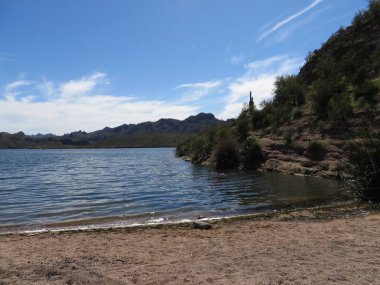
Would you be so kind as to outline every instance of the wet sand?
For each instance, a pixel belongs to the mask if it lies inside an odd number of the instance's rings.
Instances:
[[[320,218],[312,211],[301,211],[296,213],[279,214],[268,219],[241,219],[215,223],[211,230],[199,230],[186,226],[178,226],[155,228],[143,228],[90,232],[60,233],[48,233],[30,236],[20,235],[0,236],[0,284],[380,284],[380,212],[376,212],[357,215],[343,213],[340,218]]]

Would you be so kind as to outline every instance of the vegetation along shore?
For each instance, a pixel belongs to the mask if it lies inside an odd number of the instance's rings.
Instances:
[[[353,187],[361,192],[374,192],[369,195],[365,194],[366,198],[377,199],[378,193],[380,161],[380,25],[380,1],[370,1],[367,10],[359,12],[352,21],[352,25],[338,30],[320,48],[309,53],[304,64],[297,75],[281,75],[276,79],[273,99],[262,102],[258,107],[253,103],[254,89],[249,96],[249,103],[245,105],[237,119],[223,125],[215,125],[177,146],[177,155],[196,163],[211,166],[219,169],[238,168],[259,169],[293,174],[308,175],[332,178],[342,178],[348,180],[354,176],[362,180]]]

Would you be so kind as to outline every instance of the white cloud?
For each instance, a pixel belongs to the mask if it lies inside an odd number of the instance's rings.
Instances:
[[[217,87],[218,87],[222,85],[222,80],[217,80],[219,81],[210,81],[194,83],[188,83],[180,85],[176,88],[184,89],[182,88],[187,89],[186,91],[182,96],[179,101],[180,102],[184,103],[185,102],[190,102],[198,100],[211,93],[216,91]]]
[[[60,86],[60,90],[62,94],[62,96],[67,98],[71,97],[85,94],[88,92],[92,91],[95,86],[101,83],[103,83],[106,78],[106,74],[104,73],[97,72],[92,75],[87,77],[83,77],[82,79],[78,80],[72,80],[68,82],[63,84]]]
[[[241,110],[243,103],[248,101],[249,92],[252,91],[254,101],[257,106],[261,101],[272,97],[273,84],[277,75],[294,73],[302,63],[304,59],[287,56],[275,56],[251,62],[244,66],[245,70],[241,77],[182,84],[175,88],[184,92],[178,100],[143,100],[138,97],[105,95],[109,82],[107,74],[98,72],[79,79],[61,83],[55,83],[44,78],[38,82],[34,81],[20,80],[7,84],[0,95],[0,131],[14,132],[23,131],[29,134],[42,133],[50,133],[61,134],[81,129],[88,132],[104,128],[105,126],[114,127],[126,123],[139,123],[145,121],[155,121],[161,118],[169,118],[184,119],[199,112],[201,104],[208,100],[212,100],[212,106],[219,109],[219,104],[223,103],[222,108],[217,117],[225,119],[237,116]],[[228,94],[224,98],[221,94]],[[216,97],[209,94],[218,94]]]
[[[311,9],[323,1],[321,0],[314,0],[311,4],[302,10],[284,19],[277,23],[268,30],[266,31],[261,33],[258,38],[257,41],[258,42],[262,41],[265,38],[279,29],[283,26],[295,19],[301,16]]]
[[[296,71],[304,60],[300,58],[293,58],[286,56],[275,56],[270,58],[251,62],[245,66],[246,70],[245,74],[229,83],[228,90],[228,94],[226,98],[226,105],[218,117],[225,119],[235,117],[239,114],[244,103],[249,101],[249,93],[251,90],[254,102],[257,107],[264,99],[271,99],[274,86],[274,82],[277,76],[292,73]]]
[[[99,88],[108,84],[107,74],[103,73],[95,73],[77,80],[72,80],[58,85],[43,78],[42,82],[16,81],[6,86],[3,91],[3,97],[0,93],[0,131],[14,132],[23,131],[29,134],[42,133],[50,133],[61,134],[78,130],[92,131],[104,128],[105,126],[114,127],[126,123],[139,123],[143,121],[153,121],[163,118],[172,118],[183,119],[198,112],[197,106],[159,100],[141,100],[135,97],[106,95],[99,94]],[[17,93],[17,97],[10,98],[5,95],[11,91]],[[31,90],[39,90],[39,96],[30,96]],[[27,91],[19,88],[29,86]]]

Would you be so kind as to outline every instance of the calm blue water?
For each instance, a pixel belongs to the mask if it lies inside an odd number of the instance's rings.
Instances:
[[[252,212],[259,207],[274,207],[290,203],[308,202],[318,200],[336,199],[339,183],[335,181],[270,173],[246,171],[235,171],[223,173],[213,171],[207,168],[193,165],[174,156],[174,149],[169,148],[161,149],[106,149],[62,150],[0,150],[0,225],[39,224],[91,219],[102,217],[135,217],[152,215],[156,218],[166,216],[184,216],[193,218],[200,214],[212,216]]]

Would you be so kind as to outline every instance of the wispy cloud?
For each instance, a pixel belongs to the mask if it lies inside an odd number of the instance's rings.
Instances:
[[[11,101],[16,100],[17,96],[19,96],[21,92],[18,90],[22,87],[31,85],[34,82],[30,81],[21,79],[7,84],[4,89],[4,95],[7,99]]]
[[[235,55],[232,56],[230,61],[231,61],[232,64],[238,64],[242,62],[245,58],[245,55],[243,53],[239,53],[241,54]]]
[[[228,94],[225,99],[225,105],[223,110],[217,116],[224,119],[236,117],[240,112],[244,102],[248,102],[249,91],[252,91],[254,103],[257,105],[265,99],[270,99],[273,95],[274,81],[278,75],[293,73],[300,67],[304,60],[302,58],[285,56],[276,56],[265,59],[254,61],[245,65],[246,72],[241,76],[230,82],[228,86]]]
[[[53,82],[48,80],[44,77],[41,83],[38,84],[37,87],[40,91],[43,94],[49,97],[53,96],[54,95],[56,91],[55,89],[56,89]]]
[[[18,88],[19,87],[23,86],[27,86],[31,84],[32,82],[33,81],[23,80],[19,80],[12,82],[6,85],[5,90],[11,92],[9,91],[13,91],[13,90]]]
[[[297,18],[301,16],[310,10],[323,1],[324,0],[314,0],[311,4],[302,10],[278,22],[269,29],[261,33],[257,39],[257,42],[259,42],[285,25]]]
[[[136,123],[157,120],[161,118],[172,118],[183,119],[196,113],[198,109],[197,105],[192,105],[161,100],[143,100],[136,97],[124,96],[104,95],[101,91],[109,85],[108,74],[97,72],[79,79],[61,83],[57,83],[44,79],[40,81],[17,80],[8,84],[0,93],[0,131],[17,132],[21,130],[29,134],[38,133],[51,133],[61,134],[81,129],[87,131],[93,131],[107,126],[114,127],[126,123]],[[37,92],[41,92],[34,97],[29,94]],[[11,98],[9,94],[17,94]]]
[[[222,82],[222,80],[218,80],[214,81],[210,81],[194,83],[188,83],[180,85],[176,88],[182,89],[186,89],[186,91],[181,97],[179,101],[180,102],[184,103],[185,102],[189,102],[196,101],[210,94],[215,91],[217,87],[221,86]]]
[[[100,83],[107,84],[106,75],[105,73],[97,72],[89,76],[81,78],[83,79],[77,80],[72,80],[68,82],[61,85],[60,88],[63,97],[69,98],[69,97],[81,95],[85,94],[93,90],[95,86],[99,84]]]

